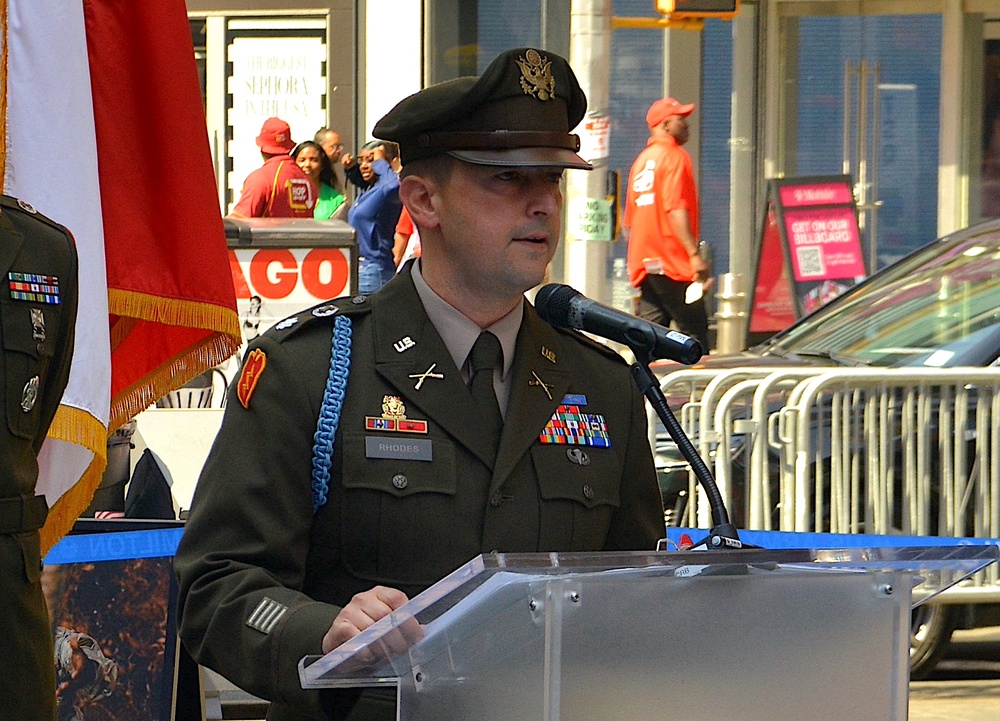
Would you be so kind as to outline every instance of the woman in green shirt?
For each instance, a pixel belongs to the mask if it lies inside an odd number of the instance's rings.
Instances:
[[[313,218],[318,219],[330,219],[343,206],[345,198],[334,186],[333,171],[330,161],[324,150],[316,143],[312,141],[303,141],[292,150],[292,158],[308,177],[317,189],[318,200],[314,209]]]

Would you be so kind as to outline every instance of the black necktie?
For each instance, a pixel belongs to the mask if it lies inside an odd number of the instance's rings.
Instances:
[[[494,369],[502,368],[503,354],[499,339],[492,333],[483,330],[469,354],[472,373],[470,388],[473,399],[481,417],[483,431],[493,440],[493,448],[498,445],[503,422],[493,383]]]

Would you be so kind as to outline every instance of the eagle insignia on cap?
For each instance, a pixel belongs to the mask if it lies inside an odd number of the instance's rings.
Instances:
[[[552,74],[551,62],[546,58],[542,57],[536,50],[529,49],[524,56],[516,61],[521,70],[520,84],[525,94],[530,95],[544,101],[554,99],[555,95],[554,89],[555,80]]]

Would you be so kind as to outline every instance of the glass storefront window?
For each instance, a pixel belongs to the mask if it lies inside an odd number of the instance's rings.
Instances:
[[[941,15],[923,15],[806,16],[785,18],[782,27],[782,50],[787,59],[783,90],[786,94],[785,177],[848,174],[855,185],[870,272],[933,240],[937,236],[939,139],[940,129]]]
[[[699,183],[699,197],[701,212],[701,238],[711,246],[713,253],[713,274],[718,275],[729,271],[730,214],[732,185],[731,169],[733,126],[732,122],[733,88],[733,22],[708,19],[702,32],[702,63]],[[746,187],[741,192],[750,193],[752,188]],[[742,222],[752,223],[751,217]]]

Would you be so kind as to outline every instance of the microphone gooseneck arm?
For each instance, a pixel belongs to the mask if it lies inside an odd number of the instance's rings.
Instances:
[[[655,376],[649,368],[650,356],[645,349],[632,347],[637,361],[631,365],[631,374],[640,391],[649,402],[692,469],[707,496],[712,516],[713,526],[710,530],[708,538],[696,543],[695,547],[705,544],[708,549],[729,549],[746,547],[739,539],[737,530],[730,521],[728,512],[713,476],[672,412]]]
[[[653,359],[667,357],[689,365],[702,357],[702,348],[695,339],[590,300],[570,286],[558,284],[547,284],[536,294],[535,307],[542,319],[555,327],[582,330],[625,344],[633,351],[637,362],[630,367],[633,379],[656,412],[706,492],[711,509],[713,524],[709,537],[698,544],[713,548],[742,548],[747,546],[740,542],[735,528],[731,523],[720,492],[711,473],[672,413],[649,365]]]

